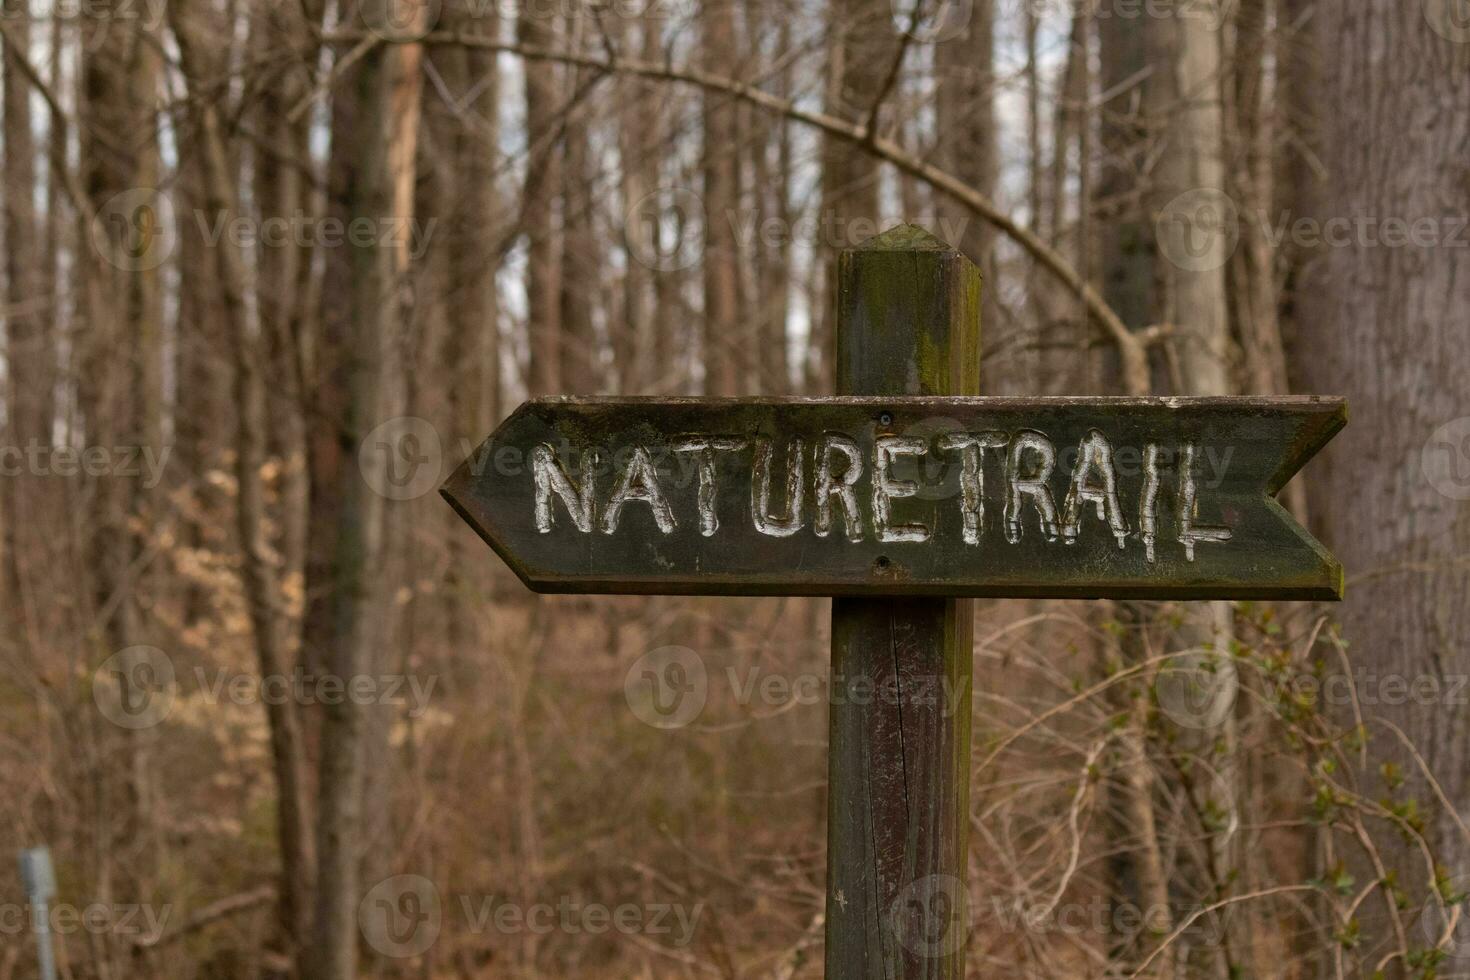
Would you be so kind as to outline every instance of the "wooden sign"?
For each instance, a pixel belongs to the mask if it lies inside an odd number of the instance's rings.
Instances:
[[[814,399],[545,399],[525,403],[445,484],[443,495],[529,586],[539,592],[688,594],[1340,599],[1342,568],[1273,498],[1287,480],[1346,423],[1341,399],[837,397]]]
[[[1343,592],[1341,566],[1272,499],[1290,477],[1345,424],[1341,399],[978,398],[980,274],[964,255],[917,227],[905,224],[839,255],[832,367],[839,397],[816,399],[547,399],[525,403],[445,484],[445,497],[532,589],[547,592],[832,595],[832,676],[867,679],[879,690],[961,692],[951,711],[921,698],[834,699],[830,706],[825,974],[831,980],[960,980],[967,975],[964,899],[969,862],[972,641],[972,596],[1335,599]]]

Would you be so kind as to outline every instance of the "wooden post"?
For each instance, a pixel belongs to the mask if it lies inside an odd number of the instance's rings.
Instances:
[[[831,980],[958,980],[964,976],[964,947],[968,926],[966,876],[971,745],[972,603],[968,599],[833,599],[830,738],[826,976]],[[979,387],[980,274],[963,255],[921,229],[903,225],[839,256],[836,383],[838,395],[975,395]],[[902,575],[900,551],[878,559],[887,574]],[[880,411],[874,422],[881,435],[893,419]]]
[[[967,894],[973,618],[969,597],[1340,599],[1342,566],[1273,499],[1284,483],[1346,423],[1342,399],[978,399],[980,275],[964,256],[922,230],[906,225],[840,256],[836,356],[837,397],[825,399],[534,399],[522,405],[450,478],[441,492],[528,586],[539,592],[690,595],[833,595],[826,975],[833,980],[962,980],[969,920]],[[1000,522],[985,523],[982,449],[1005,450],[1002,478],[987,494],[1007,498]],[[667,481],[654,462],[670,454],[698,454],[696,485]],[[1196,457],[1199,450],[1229,450],[1203,507]],[[903,471],[919,458],[962,468],[953,481]],[[597,479],[604,453],[626,458],[615,477]],[[1116,466],[1115,447],[1143,465]],[[1060,469],[1058,445],[1079,454]]]

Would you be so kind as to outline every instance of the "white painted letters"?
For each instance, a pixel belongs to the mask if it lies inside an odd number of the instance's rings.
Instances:
[[[814,530],[817,535],[824,538],[830,533],[834,499],[841,504],[844,529],[848,540],[855,543],[864,539],[864,529],[855,486],[863,473],[863,459],[858,443],[844,435],[828,433],[817,450],[817,471],[815,488],[816,512]],[[844,457],[845,463],[841,473],[834,478],[832,464],[835,454]]]
[[[1022,534],[1024,497],[1034,501],[1046,541],[1056,541],[1058,533],[1057,511],[1049,482],[1056,460],[1056,451],[1050,440],[1040,433],[1028,431],[1019,433],[1012,439],[1008,455],[1007,472],[1007,497],[1005,511],[1006,538],[1012,545],[1020,542]],[[1025,458],[1028,452],[1040,459],[1030,476],[1025,475]]]
[[[943,436],[939,444],[941,450],[962,452],[961,491],[961,507],[963,526],[963,539],[967,545],[979,545],[984,528],[983,450],[987,448],[1004,448],[1008,442],[1007,435],[999,432],[974,433],[954,433]]]
[[[918,490],[918,483],[894,478],[889,474],[893,459],[899,456],[921,456],[927,451],[927,441],[918,438],[894,436],[881,436],[876,440],[872,500],[875,530],[880,542],[924,542],[930,539],[930,529],[922,524],[892,524],[891,500],[914,496]]]
[[[1140,529],[1145,548],[1146,560],[1151,564],[1156,561],[1157,499],[1161,483],[1158,462],[1160,447],[1156,444],[1151,443],[1146,446],[1144,454],[1144,482],[1140,497]]]
[[[1094,429],[1082,440],[1069,491],[1064,504],[1062,530],[1064,540],[1069,544],[1076,543],[1080,531],[1081,515],[1086,503],[1094,504],[1098,519],[1106,522],[1114,535],[1119,549],[1124,549],[1129,531],[1118,497],[1116,478],[1111,443],[1098,431]],[[1091,482],[1095,474],[1097,482]]]
[[[814,538],[858,544],[873,539],[886,544],[921,544],[950,536],[973,548],[982,545],[988,532],[1014,545],[1025,538],[1030,510],[1045,541],[1079,545],[1090,509],[1123,553],[1133,535],[1120,498],[1137,493],[1137,534],[1146,563],[1158,564],[1162,541],[1178,541],[1184,560],[1195,563],[1199,544],[1225,544],[1234,537],[1230,526],[1199,523],[1201,488],[1194,465],[1219,447],[1153,442],[1116,446],[1096,427],[1080,438],[1075,465],[1063,481],[1056,444],[1036,430],[949,432],[933,438],[880,434],[868,441],[839,432],[823,432],[820,438],[791,436],[784,447],[785,472],[776,473],[777,438],[691,433],[671,437],[665,445],[626,445],[627,460],[601,507],[598,497],[598,452],[537,445],[531,449],[534,527],[542,535],[555,531],[560,508],[579,533],[617,534],[628,503],[645,502],[659,534],[673,535],[680,529],[673,506],[692,507],[699,535],[706,539],[751,532],[775,539],[792,539],[810,524]],[[899,459],[917,460],[932,450],[959,456],[958,493],[931,477],[923,500],[904,505],[914,511],[907,522],[895,516],[894,501],[920,497],[924,478],[900,478]],[[725,464],[725,483],[748,472],[749,524],[724,529],[718,514],[721,454],[739,454]],[[997,450],[1003,480],[989,492],[1002,506],[998,530],[986,526],[986,450]],[[656,461],[668,461],[671,453],[689,456],[660,475]],[[1166,482],[1175,506],[1160,508]],[[1066,486],[1060,509],[1054,495]],[[1169,527],[1161,536],[1161,517]]]
[[[594,456],[590,451],[583,454],[582,483],[580,489],[573,485],[551,446],[543,444],[532,449],[532,464],[535,493],[534,519],[538,531],[543,534],[551,532],[555,522],[551,497],[553,493],[562,500],[576,528],[583,533],[591,532],[594,515]]]
[[[1202,542],[1225,542],[1231,540],[1232,532],[1228,527],[1209,525],[1195,525],[1198,510],[1197,489],[1193,470],[1196,448],[1193,444],[1185,445],[1180,471],[1180,526],[1179,541],[1184,545],[1187,561],[1195,561],[1195,544]]]
[[[701,534],[706,537],[714,536],[719,527],[716,504],[717,497],[715,452],[735,452],[744,447],[744,440],[697,435],[693,435],[676,442],[673,447],[675,452],[684,453],[690,452],[698,453],[698,481],[697,502]]]
[[[642,501],[649,504],[657,527],[665,535],[672,533],[676,525],[672,510],[658,483],[657,473],[647,449],[641,446],[635,446],[623,475],[608,504],[602,525],[604,533],[611,534],[617,531],[623,506],[630,501]]]
[[[751,487],[751,512],[755,529],[762,534],[782,538],[796,534],[804,525],[803,510],[804,495],[803,466],[805,450],[803,441],[798,438],[792,439],[789,447],[786,477],[786,515],[774,518],[770,513],[771,476],[773,445],[769,438],[757,438],[755,442],[755,451]]]

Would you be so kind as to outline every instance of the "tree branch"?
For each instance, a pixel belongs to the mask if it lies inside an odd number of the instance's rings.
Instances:
[[[51,141],[53,145],[66,145],[65,131],[74,127],[71,119],[56,94],[30,61],[28,53],[23,46],[17,44],[8,24],[0,17],[0,35],[14,60],[17,68],[35,90],[40,94],[63,131],[63,139]],[[53,153],[48,156],[53,172],[60,181],[63,190],[78,214],[89,220],[93,219],[94,211],[87,194],[76,175],[67,164],[65,159]]]
[[[417,41],[429,45],[458,45],[514,55],[531,60],[547,60],[606,72],[685,84],[721,93],[817,129],[856,146],[947,195],[996,228],[1029,253],[1080,299],[1087,311],[1119,348],[1126,393],[1145,396],[1150,390],[1147,348],[1066,258],[1031,231],[1002,211],[994,202],[953,175],[903,149],[898,143],[870,132],[868,128],[816,110],[804,109],[788,100],[742,82],[692,68],[618,57],[603,57],[449,31],[435,31]],[[350,44],[362,42],[366,33],[359,31],[327,32],[322,39],[329,43]]]

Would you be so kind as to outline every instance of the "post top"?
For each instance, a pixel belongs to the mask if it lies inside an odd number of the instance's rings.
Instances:
[[[860,251],[954,251],[953,247],[938,238],[921,226],[905,223],[894,227],[859,244],[855,250]]]

